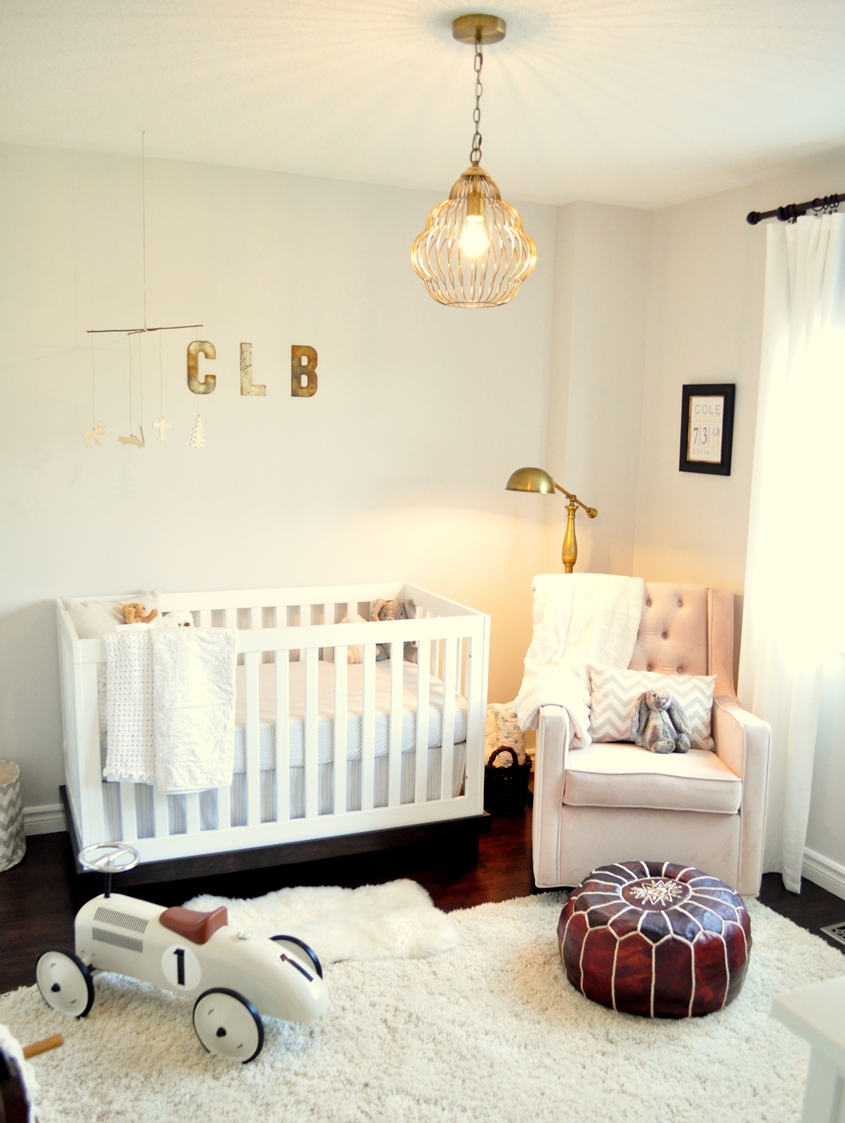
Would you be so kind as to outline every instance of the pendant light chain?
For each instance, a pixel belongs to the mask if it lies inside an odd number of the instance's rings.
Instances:
[[[481,149],[482,137],[480,130],[480,100],[483,90],[481,79],[481,74],[483,63],[483,55],[481,47],[481,35],[477,33],[475,43],[474,69],[476,74],[475,93],[476,101],[473,116],[475,131],[473,136],[470,157],[470,164],[475,167],[479,166],[482,153]]]

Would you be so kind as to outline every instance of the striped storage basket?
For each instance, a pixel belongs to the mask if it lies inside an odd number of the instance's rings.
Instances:
[[[19,769],[16,763],[6,760],[0,760],[0,873],[16,865],[23,859],[25,852],[25,843],[24,822],[19,780]]]

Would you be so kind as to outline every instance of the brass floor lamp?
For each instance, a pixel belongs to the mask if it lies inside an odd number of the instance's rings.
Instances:
[[[562,560],[565,573],[572,573],[577,557],[577,544],[575,528],[575,518],[578,507],[582,508],[591,519],[596,517],[598,512],[595,508],[587,506],[574,495],[556,483],[548,473],[542,469],[534,467],[523,467],[513,472],[506,485],[506,490],[541,493],[552,493],[556,490],[565,495],[569,501],[567,505],[567,522],[562,549]]]

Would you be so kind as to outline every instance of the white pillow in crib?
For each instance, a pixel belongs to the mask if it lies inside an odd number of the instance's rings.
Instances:
[[[125,623],[122,609],[123,605],[135,601],[143,604],[148,611],[158,605],[158,591],[147,592],[130,593],[118,598],[92,599],[83,599],[67,597],[62,598],[63,606],[69,613],[78,637],[82,639],[98,639],[115,632],[118,625]]]

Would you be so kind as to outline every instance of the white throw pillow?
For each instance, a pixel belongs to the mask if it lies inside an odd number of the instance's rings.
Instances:
[[[122,605],[133,602],[142,603],[148,612],[158,604],[158,594],[155,590],[147,592],[133,593],[117,598],[100,598],[82,599],[67,597],[62,598],[63,606],[69,613],[79,639],[98,639],[115,632],[118,625],[125,623]]]
[[[631,741],[631,727],[635,705],[646,690],[654,690],[671,694],[681,705],[690,723],[692,748],[715,750],[715,745],[711,735],[711,717],[716,676],[676,675],[616,668],[591,666],[589,670],[591,695],[590,735],[595,742]]]

